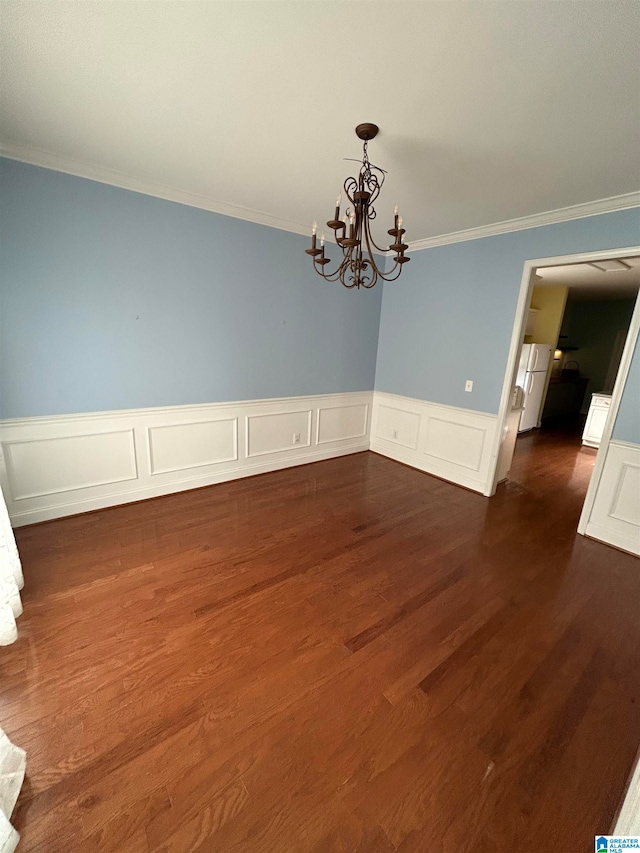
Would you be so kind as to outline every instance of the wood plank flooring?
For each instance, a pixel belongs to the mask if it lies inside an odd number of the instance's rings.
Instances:
[[[511,481],[490,500],[368,452],[16,531],[27,580],[19,643],[0,651],[0,725],[28,754],[28,775],[15,815],[24,853],[192,851],[418,853],[491,853],[592,850],[593,835],[609,831],[640,741],[640,560],[574,533],[595,454],[578,448],[570,436],[536,434],[519,440]]]

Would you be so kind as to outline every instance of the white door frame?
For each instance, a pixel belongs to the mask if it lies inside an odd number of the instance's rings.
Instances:
[[[536,268],[588,262],[640,255],[640,246],[545,258],[525,260],[499,408],[487,483],[486,497],[496,494],[499,454],[510,408],[512,391],[516,379],[519,354],[524,340],[526,321],[533,288],[533,276]],[[640,291],[636,301],[613,391],[611,403],[578,527],[578,532],[584,534],[595,498],[611,436],[640,328]]]

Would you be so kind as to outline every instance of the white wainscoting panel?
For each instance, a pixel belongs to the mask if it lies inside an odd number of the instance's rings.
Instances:
[[[385,405],[381,403],[377,405],[376,432],[376,437],[387,442],[391,442],[411,450],[417,450],[420,427],[421,413],[417,411],[411,411],[394,406]]]
[[[260,414],[247,416],[247,435],[246,454],[248,458],[269,454],[278,453],[297,447],[310,447],[311,441],[312,409],[298,411],[282,411],[271,414]]]
[[[369,449],[369,418],[373,392],[350,393],[304,397],[29,418],[0,421],[0,479],[14,527],[198,487]]]
[[[612,440],[609,445],[595,499],[585,531],[586,535],[623,549],[632,553],[640,555],[640,445]]]
[[[428,415],[426,417],[426,439],[424,453],[437,462],[446,462],[461,466],[475,472],[480,470],[487,431],[486,426],[477,426],[455,422],[449,417]]]
[[[364,438],[368,433],[368,417],[369,405],[365,403],[351,406],[326,406],[318,408],[317,421],[317,443],[322,444],[353,439]]]
[[[612,502],[610,516],[615,519],[640,528],[640,464],[633,464],[629,462],[622,462],[620,474],[617,486]]]
[[[489,468],[492,443],[498,416],[428,402],[375,391],[374,396],[371,436],[371,450],[484,494],[488,494],[490,486]]]
[[[46,437],[9,441],[3,444],[9,478],[14,485],[13,495],[16,500],[48,496],[57,493],[74,491],[94,486],[109,485],[138,478],[133,429],[120,430],[71,435],[62,437]]]
[[[155,475],[179,471],[237,460],[238,456],[237,433],[237,418],[224,419],[176,424],[167,424],[148,428],[150,475]]]

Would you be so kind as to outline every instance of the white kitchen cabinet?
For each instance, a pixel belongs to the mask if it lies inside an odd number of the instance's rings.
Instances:
[[[584,445],[597,448],[600,444],[611,403],[611,395],[601,394],[597,393],[592,395],[591,402],[582,438],[582,442]]]

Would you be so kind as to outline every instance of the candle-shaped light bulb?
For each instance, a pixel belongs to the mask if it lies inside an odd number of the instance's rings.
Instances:
[[[352,211],[349,216],[350,223],[353,224],[355,220],[355,213]]]
[[[338,193],[337,197],[336,198],[336,206],[339,207],[341,203],[341,193]]]
[[[398,215],[398,211],[399,209],[397,203],[396,205],[395,203],[393,211],[395,217],[396,216]]]
[[[403,221],[403,219],[400,215],[398,218],[398,228],[401,229],[402,229]]]
[[[322,249],[324,246],[325,240],[325,236],[323,231],[321,234],[321,238],[320,243]]]
[[[312,235],[314,235],[315,236],[317,232],[317,223],[318,222],[314,221],[312,227]]]

